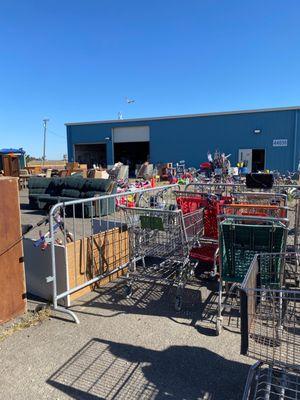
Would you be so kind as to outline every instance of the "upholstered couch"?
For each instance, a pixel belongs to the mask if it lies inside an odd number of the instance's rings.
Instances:
[[[29,195],[29,203],[33,209],[48,210],[55,204],[59,202],[66,202],[72,200],[86,199],[94,197],[99,197],[116,193],[116,183],[109,179],[88,179],[77,176],[73,177],[57,178],[50,178],[34,177],[30,178],[28,183]],[[91,202],[84,203],[84,208],[81,203],[75,206],[75,210],[76,216],[82,216],[82,210],[84,209],[84,217],[107,215],[115,211],[115,201],[113,198],[107,200]],[[66,209],[68,216],[73,215],[73,206],[70,206]]]

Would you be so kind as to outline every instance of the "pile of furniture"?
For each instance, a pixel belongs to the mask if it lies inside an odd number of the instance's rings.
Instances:
[[[56,203],[88,198],[99,197],[116,193],[117,188],[116,183],[109,179],[87,179],[77,175],[64,178],[50,178],[34,177],[30,178],[28,183],[29,193],[29,202],[32,208],[43,210],[47,210]],[[95,217],[99,212],[101,216],[114,212],[115,203],[113,198],[108,200],[98,201],[91,203],[84,203],[84,216],[90,217],[92,212]],[[76,215],[82,215],[82,204],[78,204],[75,208]],[[73,211],[73,207],[70,207],[69,214],[72,215]],[[99,202],[100,204],[100,212],[99,209]]]

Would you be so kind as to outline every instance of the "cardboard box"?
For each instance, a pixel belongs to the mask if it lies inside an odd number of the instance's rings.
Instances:
[[[104,179],[108,179],[109,177],[109,175],[106,170],[102,170],[104,171],[94,171],[96,172],[95,177],[96,178]]]
[[[76,174],[80,174],[83,178],[87,178],[87,170],[81,169],[74,169],[71,171],[71,175]]]
[[[68,162],[66,166],[66,169],[69,170],[78,169],[80,168],[80,164],[77,162]]]

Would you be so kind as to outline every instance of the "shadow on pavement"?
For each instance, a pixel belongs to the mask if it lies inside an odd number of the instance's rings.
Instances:
[[[203,334],[210,336],[215,336],[215,320],[217,312],[216,308],[217,302],[217,294],[202,286],[197,282],[193,282],[185,288],[183,298],[183,306],[181,311],[175,311],[174,304],[176,288],[168,285],[154,283],[145,281],[135,285],[132,297],[126,298],[124,290],[124,283],[120,280],[117,282],[111,283],[109,287],[99,287],[93,293],[89,295],[89,300],[85,299],[79,300],[71,309],[78,314],[92,316],[111,318],[121,314],[128,314],[158,316],[167,318],[173,321],[174,323],[193,327]],[[207,325],[201,328],[198,323]]]
[[[162,351],[153,350],[142,347],[94,338],[89,342],[48,379],[47,383],[58,389],[72,398],[86,400],[115,399],[183,399],[224,400],[236,400],[242,397],[243,388],[249,366],[238,362],[230,361],[206,349],[200,347],[178,346],[171,346]]]
[[[124,289],[124,282],[120,281],[113,283],[110,287],[101,287],[95,290],[88,301],[84,300],[78,300],[76,305],[70,308],[79,314],[83,314],[109,317],[123,313],[142,315],[160,316],[171,318],[175,317],[191,319],[191,317],[195,318],[194,314],[201,311],[202,296],[198,286],[185,288],[183,298],[183,307],[181,311],[175,311],[174,305],[175,301],[176,288],[171,286],[167,285],[144,281],[135,286],[131,297],[127,299]],[[111,311],[112,315],[104,314],[103,311]]]

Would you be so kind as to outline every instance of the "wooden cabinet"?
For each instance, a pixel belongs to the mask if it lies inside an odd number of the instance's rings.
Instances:
[[[2,160],[4,175],[7,176],[18,177],[20,172],[20,169],[19,160],[18,156],[8,155],[4,155],[6,156],[2,156]]]
[[[0,323],[6,322],[12,318],[25,312],[26,310],[26,292],[24,272],[23,253],[23,247],[21,239],[20,208],[19,201],[18,178],[1,177],[0,180]]]

